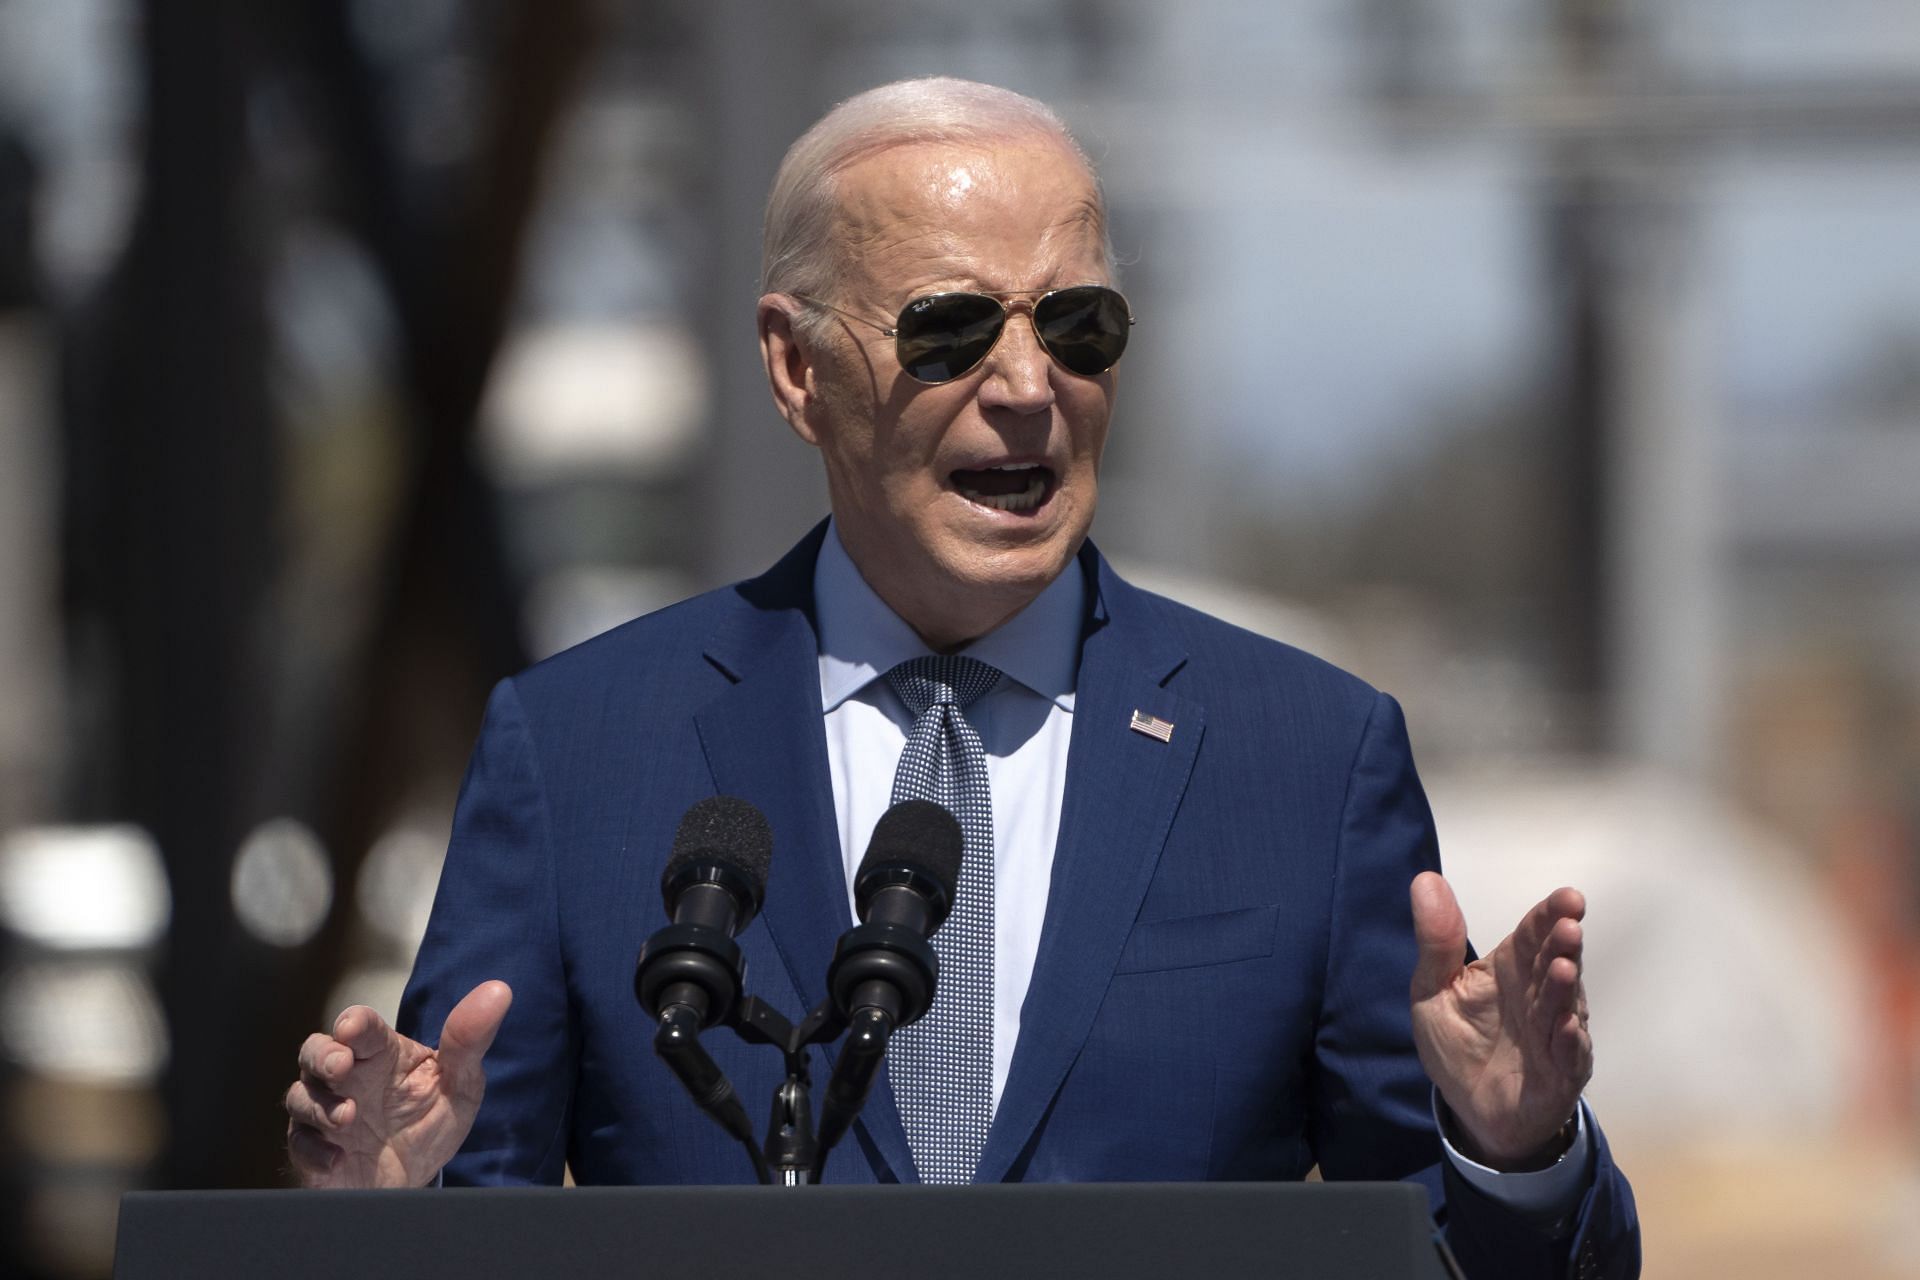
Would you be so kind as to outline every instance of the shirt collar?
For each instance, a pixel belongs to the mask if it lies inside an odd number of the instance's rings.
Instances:
[[[813,580],[823,712],[829,712],[900,662],[934,652],[873,591],[847,553],[831,522],[821,547]],[[964,651],[1066,710],[1072,711],[1085,597],[1085,579],[1075,562],[1026,607],[989,634],[974,641]]]

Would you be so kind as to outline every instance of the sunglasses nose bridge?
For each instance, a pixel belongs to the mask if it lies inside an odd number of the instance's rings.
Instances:
[[[1003,316],[992,346],[981,359],[989,374],[988,386],[996,396],[1032,409],[1053,402],[1052,371],[1055,364],[1052,354],[1041,339],[1030,299],[1002,300]],[[1016,318],[1022,318],[1024,322],[1016,327]]]
[[[1015,324],[1015,319],[1023,319],[1026,332],[1025,341],[1031,343],[1031,350],[1044,359],[1051,359],[1051,354],[1041,336],[1034,310],[1035,299],[1027,298],[998,299],[1002,308],[1002,316],[993,347],[989,352],[989,357],[1004,347]]]

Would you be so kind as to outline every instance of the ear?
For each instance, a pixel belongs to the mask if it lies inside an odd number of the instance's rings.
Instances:
[[[760,347],[772,395],[777,409],[795,433],[808,443],[816,446],[820,443],[806,411],[813,397],[814,355],[794,322],[801,305],[787,294],[769,293],[760,297],[757,308],[757,324]]]

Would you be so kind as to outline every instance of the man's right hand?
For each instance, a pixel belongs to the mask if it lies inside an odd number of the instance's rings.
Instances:
[[[512,1002],[508,984],[495,980],[478,985],[448,1013],[438,1051],[400,1035],[369,1007],[353,1005],[337,1017],[331,1035],[316,1033],[307,1039],[299,1054],[300,1077],[286,1093],[284,1105],[289,1115],[288,1148],[294,1169],[307,1187],[419,1187],[432,1181],[465,1141],[485,1091],[481,1064]]]

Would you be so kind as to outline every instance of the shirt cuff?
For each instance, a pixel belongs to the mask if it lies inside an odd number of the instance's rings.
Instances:
[[[1500,1172],[1465,1157],[1454,1146],[1448,1136],[1451,1125],[1436,1088],[1432,1096],[1433,1111],[1445,1155],[1464,1180],[1481,1193],[1511,1209],[1531,1216],[1557,1217],[1574,1208],[1586,1189],[1592,1142],[1589,1135],[1590,1115],[1584,1099],[1577,1104],[1574,1139],[1566,1152],[1551,1167],[1533,1172]]]

